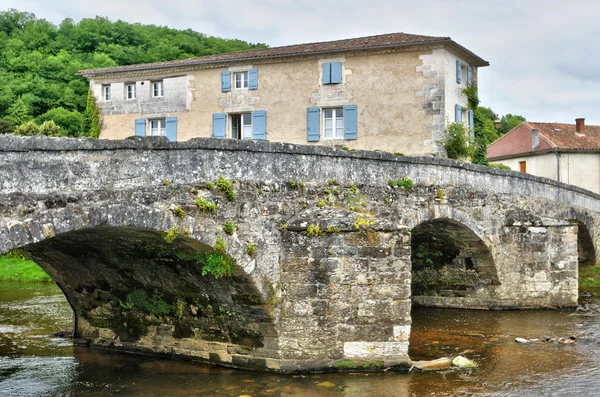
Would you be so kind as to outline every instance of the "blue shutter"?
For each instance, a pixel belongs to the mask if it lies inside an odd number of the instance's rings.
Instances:
[[[252,138],[255,140],[266,140],[266,111],[262,110],[254,111],[251,113],[252,117]]]
[[[455,122],[462,122],[462,106],[458,104],[456,104],[455,107]]]
[[[456,60],[456,82],[460,84],[462,81],[462,77],[461,62],[458,60]]]
[[[308,107],[307,110],[307,142],[318,142],[320,138],[320,107]]]
[[[475,139],[475,136],[474,131],[475,133],[474,126],[474,114],[473,110],[470,109],[469,112],[469,118],[470,136],[470,142],[473,143],[474,143]]]
[[[254,68],[249,70],[249,82],[248,87],[250,90],[254,90],[258,89],[258,69]]]
[[[145,136],[146,134],[146,119],[142,118],[135,120],[135,135],[138,136]]]
[[[229,71],[227,71],[221,73],[221,86],[222,92],[229,92],[231,89],[231,75]]]
[[[212,137],[215,138],[225,138],[226,136],[226,114],[224,113],[214,113],[213,116],[213,124],[212,129],[213,127]]]
[[[467,67],[467,80],[468,86],[471,86],[472,82],[472,69],[469,65],[469,67]]]
[[[344,139],[349,140],[357,140],[357,105],[345,105],[343,113],[344,119]]]
[[[322,84],[330,84],[331,82],[331,63],[323,63],[322,68],[323,66],[322,75]]]
[[[333,84],[337,84],[342,83],[342,63],[340,62],[333,62],[335,63],[331,63],[331,83]]]
[[[173,116],[174,117],[167,117],[166,120],[166,135],[168,139],[168,140],[173,142],[177,140],[177,117]]]

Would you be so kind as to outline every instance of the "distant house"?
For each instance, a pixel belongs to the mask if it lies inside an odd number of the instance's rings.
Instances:
[[[266,140],[280,142],[344,146],[354,149],[376,149],[413,155],[436,154],[445,155],[440,145],[447,122],[456,120],[472,124],[463,90],[477,79],[477,69],[490,64],[448,37],[435,37],[395,33],[375,36],[236,52],[175,61],[80,71],[87,78],[100,109],[103,122],[100,138],[119,139],[134,135],[165,135],[172,141],[201,137]]]
[[[488,148],[487,156],[489,161],[495,163],[502,163],[517,171],[526,172],[533,175],[545,177],[584,188],[600,194],[600,126],[585,125],[585,119],[579,117],[574,124],[524,122],[519,125],[491,144]]]

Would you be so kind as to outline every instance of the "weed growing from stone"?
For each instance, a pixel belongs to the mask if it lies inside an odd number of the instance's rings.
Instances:
[[[226,249],[226,244],[224,240],[219,236],[218,237],[217,235],[214,249],[219,253],[225,253]]]
[[[257,245],[254,243],[248,243],[246,251],[247,255],[252,256],[254,256],[257,252]]]
[[[238,226],[234,223],[228,219],[223,226],[223,230],[226,234],[231,235],[232,235],[238,230]]]
[[[337,188],[333,190],[333,194],[337,197],[339,197],[341,193],[340,189],[337,189]]]
[[[337,180],[333,179],[329,180],[328,181],[328,185],[331,186],[339,186],[339,182]]]
[[[358,230],[362,228],[367,228],[371,227],[374,223],[374,221],[368,219],[360,216],[358,216],[354,224],[355,229]]]
[[[442,200],[440,199],[444,199],[445,196],[444,191],[443,189],[438,189],[436,193],[436,198]]]
[[[306,184],[303,182],[299,182],[299,186],[301,190],[305,190],[306,188]]]
[[[196,204],[199,210],[203,212],[212,212],[212,213],[216,212],[217,208],[217,206],[214,202],[210,202],[206,200],[206,199],[202,197],[198,197],[196,201]]]
[[[337,362],[336,362],[335,366],[339,369],[355,369],[356,367],[356,363],[352,360],[341,360]]]
[[[297,182],[294,180],[290,180],[289,179],[288,184],[290,187],[290,188],[295,189],[297,186]]]
[[[317,204],[317,207],[322,208],[323,208],[327,205],[326,204],[324,200],[320,200]]]
[[[281,231],[286,230],[287,228],[287,224],[283,223],[284,224],[280,224],[279,229]]]
[[[396,156],[401,156],[399,157],[405,156],[403,153],[399,152],[394,152],[395,157]]]
[[[174,216],[178,218],[183,218],[186,216],[186,212],[180,207],[176,207],[171,210]]]
[[[223,177],[224,176],[219,175],[217,182],[216,180],[216,185],[217,189],[221,191],[228,199],[228,200],[232,201],[237,197],[237,193],[233,190],[233,186],[234,180],[230,181]]]
[[[168,179],[164,179],[163,182],[163,186],[169,186],[169,181]]]
[[[332,194],[330,193],[332,192],[328,189],[324,189],[323,192],[323,194],[328,195]]]
[[[326,233],[334,234],[338,234],[340,232],[340,228],[331,226],[327,226],[325,232],[326,230]]]
[[[317,237],[322,235],[324,233],[323,232],[318,225],[311,225],[313,224],[309,225],[306,232],[308,237]]]
[[[352,194],[358,194],[359,192],[359,191],[355,184],[351,182],[350,182],[347,187],[347,190]]]
[[[406,176],[404,176],[397,181],[397,186],[400,187],[404,188],[406,190],[411,190],[413,187],[413,181],[410,177]]]
[[[163,238],[165,242],[169,244],[173,242],[178,236],[179,234],[177,226],[173,226],[172,228],[167,231],[163,232]]]
[[[214,189],[214,185],[213,182],[209,181],[205,183],[207,184],[206,185],[207,189],[212,190]]]

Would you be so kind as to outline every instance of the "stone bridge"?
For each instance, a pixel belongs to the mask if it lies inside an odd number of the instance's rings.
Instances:
[[[326,147],[244,141],[199,139],[175,143],[152,137],[116,141],[0,136],[0,254],[19,248],[46,270],[61,288],[74,311],[77,342],[108,348],[194,358],[226,366],[284,372],[334,370],[338,367],[401,368],[411,363],[408,354],[412,304],[435,306],[496,309],[576,306],[578,261],[598,262],[600,195],[547,179],[431,157],[411,158],[380,152],[352,152]],[[423,268],[423,247],[410,239],[418,235],[421,242],[447,244],[455,251],[451,263]]]

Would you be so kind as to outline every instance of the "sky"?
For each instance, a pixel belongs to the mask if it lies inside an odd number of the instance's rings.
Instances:
[[[221,1],[199,0],[114,0],[92,1],[70,0],[2,0],[0,10],[15,9],[30,12],[57,24],[65,18],[76,20],[98,16],[135,23],[162,25],[180,29],[189,28],[208,35],[264,43],[273,46],[332,40],[396,32],[449,37],[489,62],[491,66],[479,69],[479,95],[482,106],[490,107],[499,115],[510,113],[523,115],[529,121],[574,123],[575,118],[584,117],[587,123],[600,126],[600,0],[411,0],[328,0],[229,0]]]

